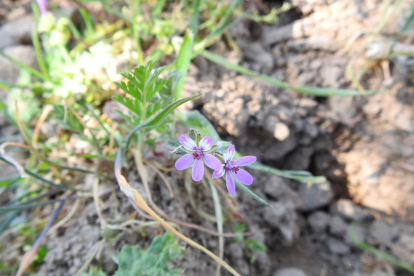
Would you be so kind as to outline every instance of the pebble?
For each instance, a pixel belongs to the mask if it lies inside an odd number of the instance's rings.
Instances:
[[[324,232],[329,224],[330,218],[329,214],[326,213],[321,211],[319,211],[312,213],[308,218],[308,222],[310,226],[314,232]]]
[[[348,245],[347,245],[343,242],[339,240],[331,238],[327,240],[327,245],[330,252],[334,254],[343,255],[349,253],[350,250]]]
[[[355,221],[368,221],[372,219],[372,216],[359,206],[354,203],[350,200],[345,199],[341,199],[335,203],[333,207],[334,211],[343,217],[350,220]]]
[[[307,274],[300,269],[291,267],[292,268],[285,268],[277,271],[273,276],[307,276]]]
[[[301,183],[299,189],[299,195],[303,202],[303,210],[305,211],[314,210],[322,207],[328,205],[332,201],[334,194],[330,183],[328,182],[318,184],[314,184],[310,186],[306,183]]]

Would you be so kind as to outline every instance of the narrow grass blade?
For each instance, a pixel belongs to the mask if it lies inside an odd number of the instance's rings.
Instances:
[[[349,235],[353,243],[362,249],[372,253],[383,259],[388,261],[399,267],[408,271],[414,273],[414,267],[409,264],[402,262],[390,255],[369,245],[360,240],[356,234],[352,224],[350,225],[348,229]]]
[[[0,49],[0,56],[2,56],[13,63],[14,64],[22,69],[27,71],[45,81],[49,81],[47,80],[49,79],[40,72],[33,68],[22,63],[18,61],[17,61],[8,55],[4,53],[4,51]]]
[[[152,15],[156,17],[157,16],[161,13],[165,5],[166,1],[167,0],[158,0],[156,5],[152,11]]]
[[[3,89],[8,91],[9,90],[12,88],[12,85],[11,85],[5,81],[1,79],[0,80],[0,89]]]
[[[257,195],[246,187],[246,186],[241,183],[235,179],[234,179],[237,186],[252,197],[254,199],[260,203],[266,206],[271,207],[272,207],[271,205]]]
[[[42,50],[39,37],[38,28],[38,19],[39,17],[38,8],[35,2],[32,2],[32,9],[34,12],[36,20],[35,19],[35,24],[33,24],[32,31],[32,40],[36,55],[39,66],[44,76],[49,80],[50,80],[49,72],[42,53]]]
[[[223,34],[223,31],[227,25],[231,18],[235,9],[240,5],[242,1],[240,0],[234,0],[231,5],[223,17],[217,25],[216,27],[213,31],[209,36],[210,37],[206,39],[209,40],[210,40]]]
[[[310,184],[322,183],[326,181],[326,178],[322,176],[312,176],[312,174],[306,171],[295,171],[279,170],[269,166],[264,165],[258,162],[255,163],[247,166],[249,168],[261,171],[279,176],[291,179]]]
[[[184,82],[186,76],[188,71],[189,65],[191,61],[192,57],[192,51],[194,43],[197,33],[199,17],[199,8],[200,0],[196,0],[193,5],[193,14],[192,19],[190,25],[190,30],[186,32],[183,43],[181,47],[180,51],[176,60],[175,68],[180,71],[182,75],[178,83],[174,92],[174,100],[178,100],[181,96],[181,92]]]
[[[177,114],[177,117],[180,122],[186,126],[186,127],[195,129],[199,131],[202,135],[203,136],[210,136],[213,140],[214,141],[220,141],[220,138],[217,132],[213,126],[205,116],[201,114],[198,110],[194,110],[186,113],[181,113]]]
[[[316,96],[322,97],[335,96],[352,96],[363,95],[360,91],[355,90],[341,89],[320,88],[314,87],[293,87],[286,83],[266,75],[255,72],[248,69],[244,67],[234,64],[223,58],[211,52],[205,50],[200,54],[209,60],[222,66],[240,73],[250,76],[258,78],[271,84],[281,88],[295,91],[299,93]],[[380,93],[385,91],[380,91],[366,90],[367,95]]]
[[[87,31],[91,34],[95,33],[94,32],[94,28],[92,20],[87,12],[84,8],[80,8],[79,10],[83,20],[84,20]]]
[[[40,206],[42,206],[54,203],[59,202],[62,200],[60,199],[53,199],[51,200],[50,200],[42,202],[30,204],[25,204],[14,206],[6,206],[0,207],[0,213],[10,212],[11,211],[15,211],[24,210]]]
[[[174,100],[175,100],[179,99],[181,95],[181,91],[184,83],[185,78],[187,74],[189,66],[192,56],[193,38],[193,34],[192,33],[187,31],[185,35],[184,40],[177,58],[175,67],[178,70],[182,73],[182,75],[178,83],[174,92]]]

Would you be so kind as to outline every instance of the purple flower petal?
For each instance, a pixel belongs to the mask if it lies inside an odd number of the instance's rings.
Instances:
[[[203,156],[206,165],[212,169],[215,170],[219,170],[222,166],[223,165],[220,161],[219,159],[214,156],[210,154],[204,154],[204,158]]]
[[[227,150],[224,156],[225,163],[226,162],[228,162],[232,160],[235,153],[235,149],[234,145],[231,145]]]
[[[240,169],[236,172],[238,173],[234,173],[235,178],[240,182],[245,185],[251,185],[253,182],[253,177],[246,171],[242,169]]]
[[[181,157],[176,161],[175,166],[177,170],[183,170],[188,168],[189,167],[190,167],[194,160],[194,156],[191,154],[187,154]]]
[[[47,4],[48,4],[47,0],[36,0],[38,4],[41,14],[46,14],[47,12]]]
[[[235,193],[235,183],[233,178],[230,172],[229,171],[226,175],[226,183],[228,191],[231,195],[235,195],[236,191]]]
[[[254,156],[246,156],[238,159],[233,162],[232,163],[233,166],[246,166],[251,164],[255,162],[256,162],[257,158]]]
[[[223,176],[225,172],[224,165],[218,170],[214,171],[212,177],[215,178],[219,178]]]
[[[195,142],[187,135],[184,134],[179,137],[179,141],[187,150],[191,150],[193,151],[197,149],[197,146]]]
[[[202,138],[199,144],[199,146],[200,150],[205,151],[207,151],[212,147],[213,143],[213,139],[211,137],[205,136],[207,137]]]
[[[193,166],[192,171],[192,177],[194,181],[199,181],[203,178],[204,172],[204,164],[202,160],[200,159],[196,159]]]

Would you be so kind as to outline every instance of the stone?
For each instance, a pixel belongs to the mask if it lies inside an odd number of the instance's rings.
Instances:
[[[303,210],[305,211],[314,210],[322,207],[328,205],[332,201],[334,194],[330,182],[325,182],[320,184],[313,184],[310,186],[306,183],[300,183],[299,191],[299,195],[303,202]]]
[[[387,245],[395,241],[399,234],[400,230],[398,226],[396,225],[390,225],[382,221],[378,220],[376,221],[370,225],[369,230],[369,236],[373,239],[374,243],[378,244]]]
[[[286,243],[291,243],[299,237],[300,231],[299,222],[299,218],[294,205],[292,202],[287,202],[283,203],[270,201],[269,203],[274,208],[266,208],[263,215],[264,220],[270,225],[280,231]]]
[[[344,235],[346,233],[348,226],[348,225],[342,217],[338,215],[335,215],[331,217],[329,224],[329,232],[332,234],[340,236]]]
[[[350,200],[344,199],[339,199],[333,206],[333,211],[339,214],[343,217],[352,221],[368,221],[372,219],[372,215],[371,215],[364,210],[359,206],[354,203]]]
[[[401,245],[414,252],[414,237],[413,235],[409,235],[405,233],[403,233],[399,236],[399,241],[397,242]]]
[[[344,73],[340,67],[329,65],[325,65],[321,70],[321,74],[320,72],[323,81],[323,85],[327,86],[331,88],[338,88],[340,84],[339,80]]]
[[[264,185],[263,190],[265,194],[275,199],[277,199],[281,197],[284,193],[286,188],[286,180],[283,178],[278,176],[272,175],[270,175],[268,179],[264,181]]]
[[[286,268],[278,270],[273,276],[307,276],[307,274],[300,269],[292,267],[288,268]]]
[[[360,225],[355,224],[351,225],[349,229],[348,228],[345,234],[345,241],[346,241],[348,245],[357,247],[356,244],[358,242],[364,242],[366,241],[367,233],[367,229],[366,227],[361,225]],[[352,237],[351,233],[355,234]]]
[[[410,263],[410,264],[414,263],[414,254],[409,250],[406,248],[397,244],[390,244],[389,247],[393,256],[397,259],[402,262]]]
[[[0,49],[3,49],[9,46],[21,44],[27,44],[31,42],[31,36],[33,21],[33,15],[26,15],[17,20],[8,22],[0,27],[0,38],[1,36],[0,45]]]
[[[37,68],[37,61],[35,51],[32,46],[21,45],[12,46],[7,48],[3,50],[5,54],[18,61],[28,66],[32,67]],[[12,85],[16,85],[20,74],[20,68],[4,57],[0,56],[0,79],[1,79]],[[1,95],[0,96],[1,98],[5,98]]]
[[[268,51],[259,43],[251,43],[249,40],[248,43],[243,43],[239,45],[242,49],[244,55],[246,59],[252,61],[261,65],[266,69],[272,69],[274,63],[273,56],[270,51]]]
[[[322,211],[318,211],[313,213],[308,217],[308,222],[313,231],[318,233],[323,232],[325,231],[329,223],[330,219],[330,215]]]
[[[289,128],[286,124],[279,122],[277,123],[276,124],[274,130],[274,137],[280,141],[284,141],[285,140],[289,137],[290,133]]]
[[[112,100],[105,102],[103,108],[103,114],[107,116],[109,118],[116,121],[120,121],[124,119],[123,118],[117,111],[118,109],[121,113],[125,114],[128,112],[128,108],[125,106],[121,104],[116,101]]]
[[[327,245],[329,250],[332,254],[343,255],[349,253],[350,250],[348,245],[341,241],[336,239],[331,238],[327,240]]]

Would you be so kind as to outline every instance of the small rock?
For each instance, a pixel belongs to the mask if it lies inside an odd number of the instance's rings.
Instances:
[[[7,48],[3,50],[5,54],[18,61],[28,66],[37,68],[37,61],[35,51],[32,46],[21,45],[12,46]],[[0,56],[0,79],[4,80],[10,84],[15,85],[19,77],[20,68],[4,57]],[[3,40],[3,37],[0,33],[0,36]]]
[[[100,237],[101,236],[101,232],[99,228],[98,227],[84,226],[80,231],[79,236],[82,237],[83,240],[87,242],[93,242],[97,241]]]
[[[339,214],[345,218],[354,221],[368,221],[372,219],[372,216],[360,207],[358,206],[350,200],[344,199],[340,199],[335,203],[333,207],[334,211],[335,212]]]
[[[321,70],[321,75],[323,82],[323,84],[327,86],[332,88],[336,88],[340,86],[339,80],[343,74],[342,69],[336,66],[332,66],[328,65],[329,66],[324,66]]]
[[[266,222],[273,227],[277,228],[281,233],[286,243],[291,243],[300,235],[299,218],[295,206],[291,201],[283,203],[279,202],[269,202],[273,208],[267,208],[265,209],[263,217]]]
[[[329,223],[329,230],[332,234],[341,236],[344,235],[347,230],[348,226],[348,225],[343,218],[337,215],[334,215],[331,219]]]
[[[343,242],[336,239],[330,238],[332,239],[327,240],[327,244],[328,248],[331,253],[341,255],[349,253],[350,250],[348,246]]]
[[[3,25],[0,29],[0,38],[1,36],[0,45],[0,49],[2,49],[9,46],[21,44],[30,43],[31,39],[32,26],[33,22],[33,15],[28,15],[24,16],[17,20],[9,22]]]
[[[280,141],[283,141],[289,137],[290,133],[289,127],[286,124],[278,122],[279,123],[276,123],[274,130],[274,137]]]
[[[285,268],[277,271],[273,276],[307,276],[307,274],[300,269],[290,267],[292,268]]]
[[[345,241],[346,241],[348,245],[355,246],[357,242],[365,242],[366,240],[367,232],[367,228],[364,226],[355,224],[350,226],[351,227],[348,231],[348,228],[347,231],[345,235]],[[351,233],[355,234],[353,235],[355,236],[351,236]]]
[[[406,234],[407,233],[402,233],[399,237],[399,244],[403,245],[404,246],[409,249],[409,250],[414,251],[414,236]]]
[[[308,218],[308,222],[314,232],[324,232],[327,227],[328,224],[330,219],[329,215],[327,213],[320,211],[319,211],[312,213]]]
[[[328,182],[318,184],[314,184],[310,186],[306,183],[301,183],[299,189],[299,195],[303,202],[303,210],[306,211],[313,210],[325,206],[329,204],[333,198],[333,191],[330,183]]]
[[[252,43],[250,42],[245,44],[248,47],[243,47],[244,42],[243,44],[242,42],[241,46],[244,55],[247,59],[259,64],[263,66],[267,69],[272,69],[274,63],[273,59],[273,55],[262,46],[262,44],[258,43]]]
[[[278,176],[272,175],[264,182],[264,185],[263,190],[265,194],[275,199],[276,199],[280,198],[283,194],[286,188],[286,180],[283,178]]]
[[[396,244],[390,244],[389,247],[391,251],[392,255],[400,261],[408,263],[414,263],[414,254],[404,247]]]
[[[370,236],[374,241],[375,243],[380,244],[387,245],[395,240],[399,234],[400,230],[398,226],[394,225],[390,225],[378,220],[379,221],[376,221],[370,226],[369,231]]]
[[[123,118],[117,111],[118,109],[121,113],[125,114],[126,112],[127,114],[128,108],[114,100],[106,101],[103,107],[103,114],[105,115],[109,118],[113,120],[119,121],[123,120]]]

